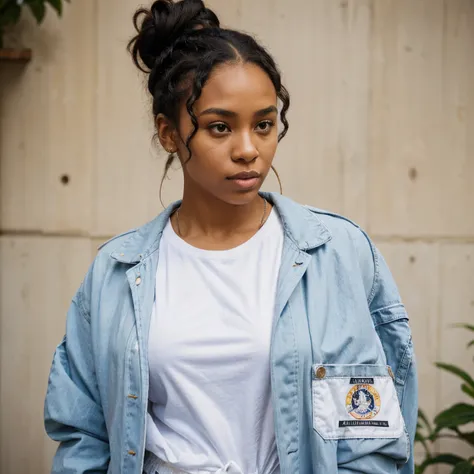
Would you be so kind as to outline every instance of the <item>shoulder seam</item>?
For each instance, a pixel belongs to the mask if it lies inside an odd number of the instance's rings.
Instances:
[[[135,228],[133,229],[132,229],[117,235],[111,238],[98,246],[97,250],[100,250],[108,244],[119,238],[127,235],[133,233],[134,233],[138,230]]]
[[[316,208],[308,205],[303,205],[309,210],[317,214],[325,215],[343,220],[351,224],[355,227],[359,229],[361,229],[359,225],[355,222],[348,218],[342,215],[332,212]]]
[[[377,255],[377,251],[374,245],[369,237],[366,232],[361,229],[360,230],[366,239],[368,243],[371,250],[373,262],[374,270],[374,274],[372,286],[368,299],[369,310],[376,293],[377,287],[379,280],[379,263]]]

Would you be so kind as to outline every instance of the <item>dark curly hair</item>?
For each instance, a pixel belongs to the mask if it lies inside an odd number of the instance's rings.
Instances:
[[[153,113],[155,117],[161,113],[178,126],[179,106],[186,97],[186,107],[194,127],[185,143],[191,160],[190,142],[198,131],[198,122],[193,110],[193,105],[198,99],[212,71],[217,65],[225,63],[252,63],[262,68],[269,76],[282,103],[280,118],[284,127],[277,140],[284,138],[289,127],[286,115],[290,102],[289,94],[281,81],[281,75],[271,55],[252,36],[234,30],[221,28],[219,20],[215,13],[204,5],[203,0],[182,0],[175,3],[171,0],[156,0],[149,9],[140,7],[134,15],[133,20],[137,33],[130,41],[128,47],[134,62],[139,69],[148,74],[148,89],[153,98]],[[174,155],[170,154],[166,164],[164,178],[173,161]]]

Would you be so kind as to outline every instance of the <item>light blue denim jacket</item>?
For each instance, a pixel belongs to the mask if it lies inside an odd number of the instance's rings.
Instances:
[[[417,415],[417,378],[408,317],[388,268],[381,255],[361,229],[343,217],[297,204],[289,199],[276,194],[262,193],[276,208],[283,222],[285,237],[277,290],[277,302],[271,349],[271,374],[276,436],[282,474],[381,474],[414,472],[412,451]],[[113,239],[103,246],[73,300],[68,313],[66,335],[56,350],[51,370],[45,405],[45,426],[49,436],[60,443],[53,464],[52,473],[86,473],[141,474],[143,469],[149,380],[147,355],[150,320],[155,294],[155,280],[161,235],[169,217],[179,203],[175,203],[148,224]],[[318,381],[316,374],[320,366],[327,377],[388,377],[392,376],[405,426],[400,437],[373,437],[329,439],[319,432],[313,407],[313,388]]]

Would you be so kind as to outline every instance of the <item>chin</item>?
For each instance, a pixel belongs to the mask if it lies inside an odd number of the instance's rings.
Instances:
[[[259,188],[257,189],[249,190],[244,192],[244,191],[229,193],[220,197],[221,200],[229,204],[237,206],[242,206],[250,204],[251,202],[255,200],[259,192]]]

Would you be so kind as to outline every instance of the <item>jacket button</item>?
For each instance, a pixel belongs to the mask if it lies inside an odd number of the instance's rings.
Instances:
[[[321,366],[316,369],[315,370],[315,374],[316,378],[321,379],[323,379],[326,375],[326,369],[323,367]]]
[[[132,450],[129,450],[128,453],[129,455],[134,456],[136,455],[136,452]]]
[[[138,276],[135,281],[136,285],[138,286],[140,285],[142,280],[140,276]]]

